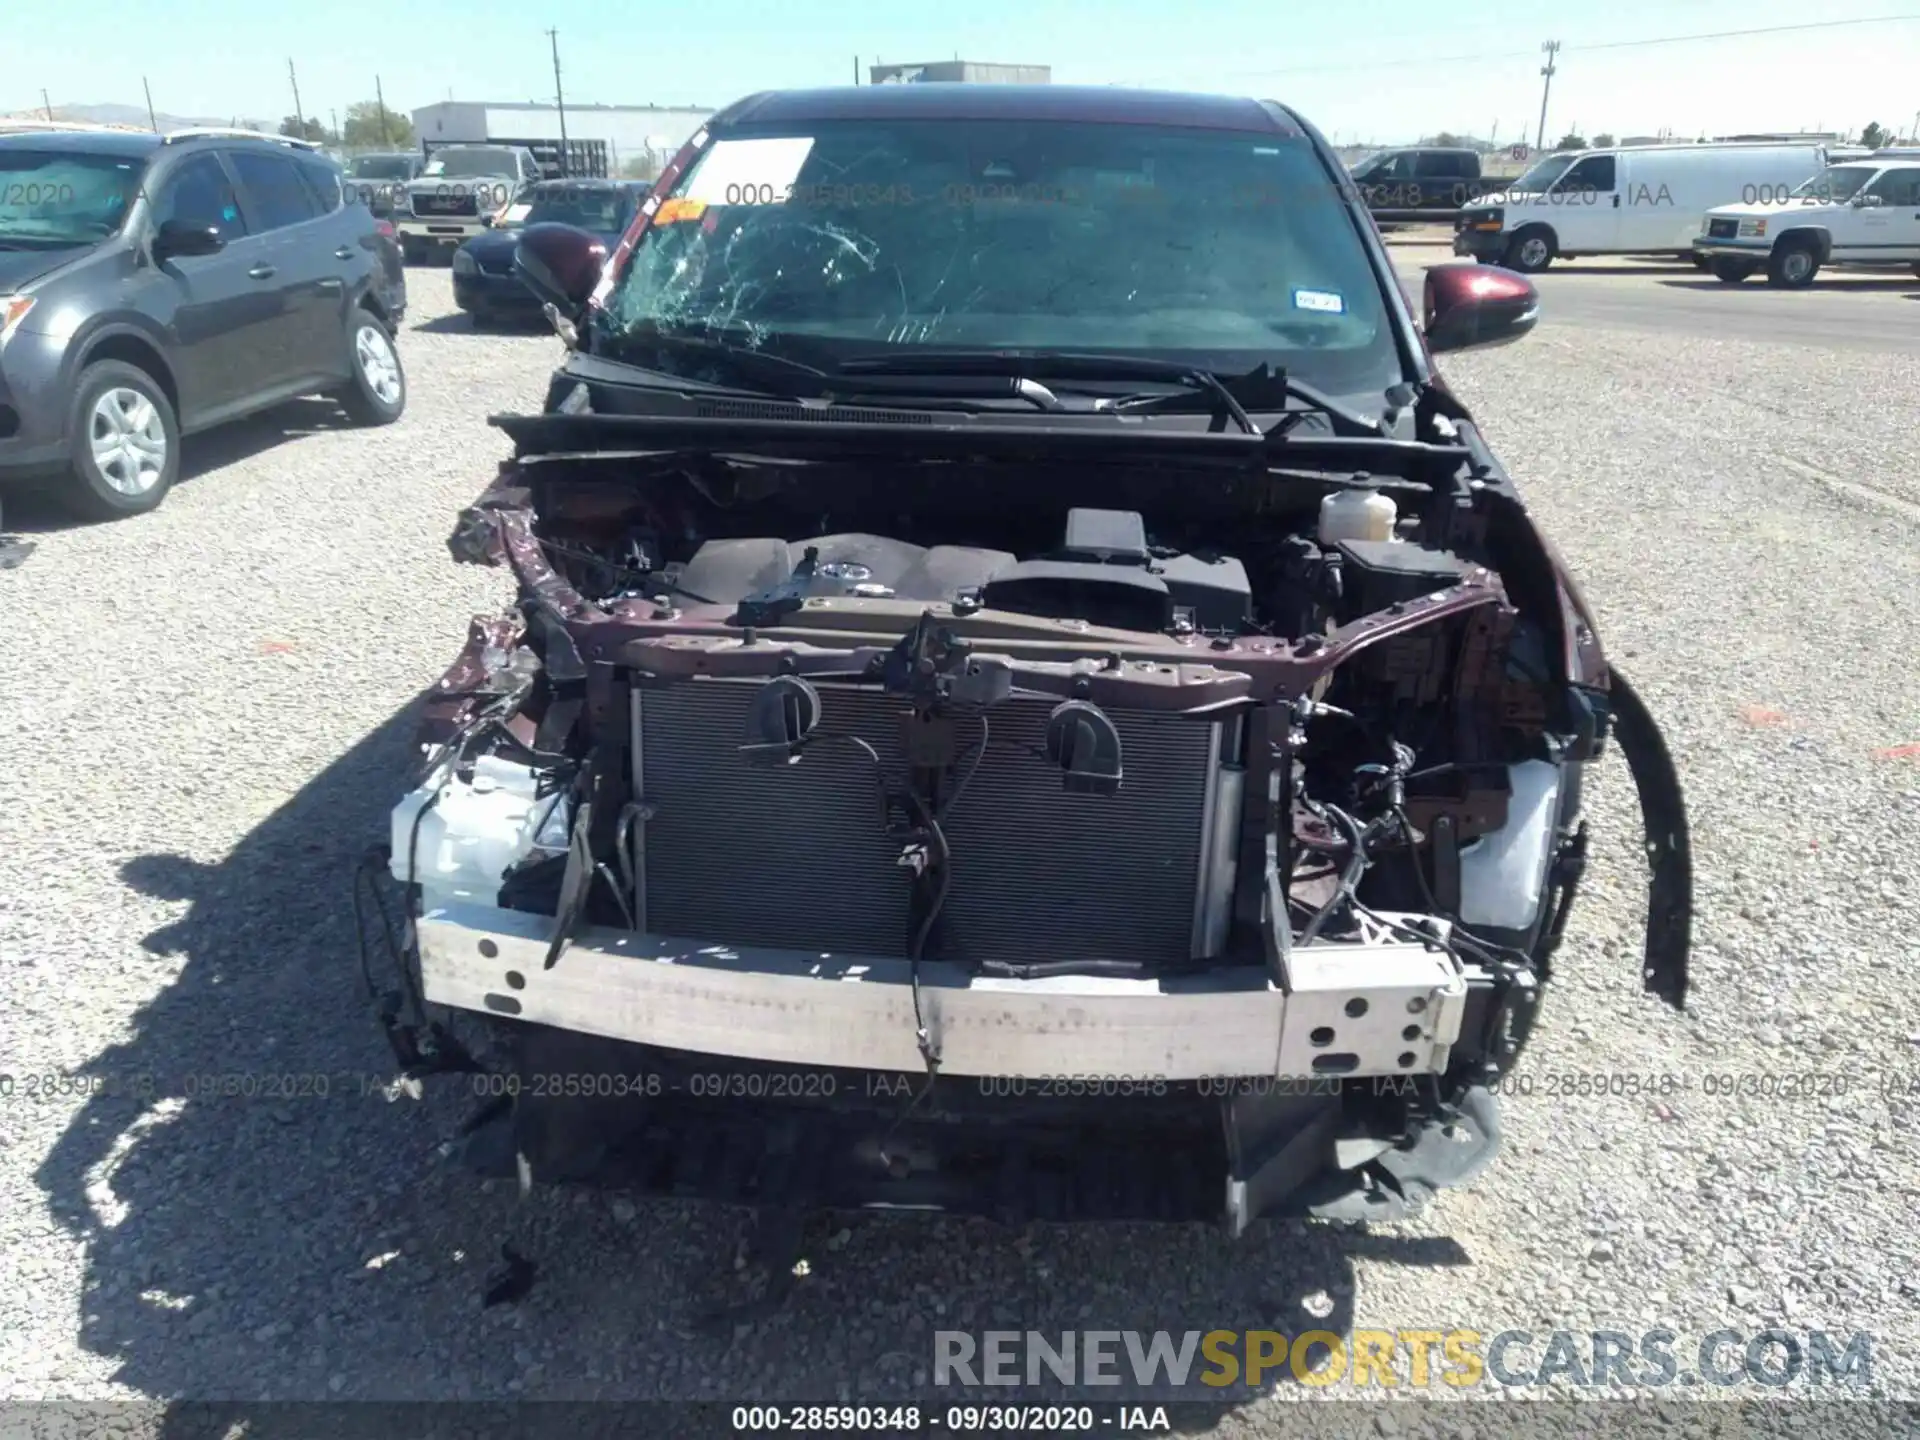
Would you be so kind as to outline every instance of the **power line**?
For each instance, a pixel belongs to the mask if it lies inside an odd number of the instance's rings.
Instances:
[[[1566,52],[1583,52],[1652,46],[1887,23],[1908,23],[1920,20],[1920,13],[1903,14],[1812,22],[1579,45],[1569,44],[1562,47]],[[1254,78],[1277,75],[1324,73],[1447,64],[1467,64],[1536,57],[1538,49],[1489,52],[1436,57],[1428,55],[1391,60],[1375,60],[1336,64],[1315,64],[1257,71],[1235,72],[1222,78]]]

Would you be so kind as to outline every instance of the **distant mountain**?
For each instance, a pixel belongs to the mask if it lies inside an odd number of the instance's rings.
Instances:
[[[60,105],[53,106],[53,119],[106,124],[125,124],[147,129],[151,122],[146,106],[102,102],[98,104]],[[230,116],[184,116],[158,111],[154,118],[162,131],[198,127],[222,126],[274,130],[278,129],[279,119],[264,121],[254,118]],[[39,106],[14,110],[0,118],[44,119],[47,111]]]

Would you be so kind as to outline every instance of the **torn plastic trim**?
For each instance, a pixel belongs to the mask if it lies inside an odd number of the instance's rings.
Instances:
[[[1616,667],[1611,673],[1610,691],[1615,715],[1614,737],[1626,760],[1638,794],[1644,830],[1644,847],[1651,871],[1642,976],[1645,989],[1677,1010],[1684,1010],[1688,986],[1691,927],[1694,910],[1692,851],[1684,796],[1675,765],[1663,735],[1640,696]]]

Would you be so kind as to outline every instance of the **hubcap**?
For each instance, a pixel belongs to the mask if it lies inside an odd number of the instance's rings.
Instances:
[[[399,366],[390,341],[379,328],[371,324],[363,324],[357,332],[355,339],[356,360],[366,385],[384,404],[391,406],[399,401],[402,388]]]
[[[1783,267],[1787,278],[1797,282],[1806,278],[1810,271],[1811,265],[1810,257],[1803,251],[1796,251],[1787,257]]]
[[[1529,266],[1537,266],[1546,259],[1547,247],[1545,241],[1537,237],[1533,237],[1523,242],[1521,250],[1522,263]]]
[[[133,498],[144,494],[159,482],[167,460],[167,438],[160,411],[148,398],[132,388],[110,388],[98,398],[89,417],[90,450],[99,473],[116,491]]]

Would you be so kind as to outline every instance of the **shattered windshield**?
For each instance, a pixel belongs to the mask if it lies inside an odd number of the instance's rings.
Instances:
[[[1402,378],[1393,329],[1355,219],[1334,190],[1335,180],[1303,137],[1125,124],[897,119],[817,122],[803,133],[746,126],[711,144],[668,193],[594,320],[593,352],[662,370],[677,368],[668,339],[711,338],[821,365],[902,346],[1060,349],[1170,358],[1236,375],[1270,362],[1325,390],[1375,397]]]
[[[1793,191],[1789,198],[1816,202],[1841,204],[1850,201],[1877,171],[1873,165],[1848,165],[1828,168],[1803,183]]]
[[[467,178],[512,175],[517,172],[516,158],[512,151],[496,149],[468,151],[442,151],[427,161],[423,174],[429,178]]]
[[[136,193],[145,164],[141,158],[0,147],[0,246],[15,245],[22,247],[89,245],[119,232]]]

